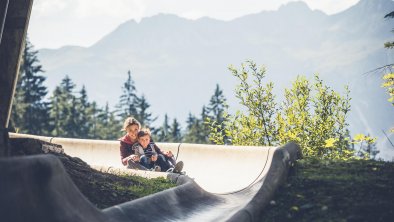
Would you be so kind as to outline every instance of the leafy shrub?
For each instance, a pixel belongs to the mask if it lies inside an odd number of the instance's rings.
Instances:
[[[236,96],[245,109],[243,112],[237,111],[234,115],[224,114],[225,123],[220,126],[211,120],[207,121],[211,130],[210,139],[217,144],[249,145],[260,146],[271,146],[284,144],[291,141],[298,143],[301,147],[304,156],[332,159],[347,159],[355,157],[355,150],[351,148],[351,143],[347,126],[346,118],[350,110],[350,103],[349,90],[346,85],[344,96],[327,86],[316,74],[312,82],[308,80],[303,76],[298,76],[290,89],[285,89],[284,101],[278,105],[275,100],[275,96],[272,92],[274,86],[272,82],[264,83],[266,71],[264,67],[257,68],[256,64],[252,61],[246,61],[239,70],[231,65],[229,69],[240,82],[235,91]]]

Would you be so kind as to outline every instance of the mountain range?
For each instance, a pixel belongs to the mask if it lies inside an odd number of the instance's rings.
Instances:
[[[230,21],[222,21],[206,17],[195,20],[191,20],[168,14],[160,14],[145,18],[138,22],[130,20],[122,24],[90,47],[67,46],[57,49],[40,49],[38,55],[47,77],[46,83],[50,91],[67,75],[80,87],[85,84],[89,98],[103,106],[107,102],[114,108],[121,93],[121,87],[127,78],[127,71],[130,70],[139,94],[143,94],[151,105],[152,114],[161,117],[154,124],[160,126],[162,117],[166,114],[183,122],[189,113],[199,115],[203,105],[207,105],[217,83],[222,88],[230,106],[230,111],[241,109],[233,92],[237,82],[228,69],[229,64],[240,68],[242,62],[250,59],[267,68],[267,81],[274,81],[274,91],[280,102],[283,97],[285,87],[289,87],[298,74],[311,78],[316,72],[329,86],[343,93],[343,87],[349,84],[352,100],[352,110],[349,117],[350,130],[352,134],[363,133],[379,137],[378,144],[383,158],[393,158],[394,150],[382,132],[394,125],[394,109],[387,100],[388,95],[381,86],[382,72],[372,71],[394,61],[393,50],[384,49],[383,42],[392,41],[393,20],[384,19],[384,15],[394,10],[394,2],[390,0],[360,0],[357,4],[337,14],[328,15],[318,10],[312,10],[303,2],[291,2],[274,11],[263,11],[234,19]],[[389,137],[394,141],[394,134]]]

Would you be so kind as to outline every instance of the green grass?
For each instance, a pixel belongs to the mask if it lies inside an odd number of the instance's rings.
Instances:
[[[142,177],[134,176],[123,176],[127,179],[133,180],[134,184],[132,185],[125,185],[121,183],[117,182],[113,184],[116,190],[120,191],[133,193],[138,198],[162,191],[171,188],[175,186],[175,184],[164,178],[159,178],[147,179]]]
[[[137,176],[121,175],[106,175],[104,179],[97,177],[91,177],[89,182],[76,183],[83,194],[97,207],[102,209],[126,202],[146,196],[155,193],[171,188],[176,186],[176,184],[164,178],[158,178],[148,179],[141,177]]]
[[[67,172],[75,184],[81,192],[92,204],[101,209],[109,207],[136,199],[145,196],[165,190],[176,186],[176,184],[164,178],[159,178],[147,179],[139,176],[119,175],[101,172],[91,168],[90,166],[78,158],[73,158],[64,154],[55,154],[62,162]]]
[[[306,221],[383,221],[394,221],[394,162],[389,162],[366,160],[335,161],[312,159],[304,159],[298,161],[292,170],[286,183],[278,189],[273,199],[264,211],[264,217],[262,221]]]

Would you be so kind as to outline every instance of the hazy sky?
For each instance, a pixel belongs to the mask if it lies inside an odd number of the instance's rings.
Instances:
[[[58,48],[65,45],[69,45],[90,46],[117,27],[121,23],[131,19],[139,21],[144,17],[148,17],[160,13],[169,13],[191,19],[196,19],[205,16],[222,20],[230,20],[247,14],[256,13],[266,10],[276,10],[282,5],[294,0],[109,0],[35,0],[29,26],[28,36],[36,49],[45,48]],[[357,3],[360,0],[304,0],[311,9],[317,9],[329,14],[333,14],[344,10]]]

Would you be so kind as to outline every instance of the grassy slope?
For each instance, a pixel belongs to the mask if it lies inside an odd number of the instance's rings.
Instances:
[[[79,189],[89,201],[99,208],[103,209],[109,207],[145,196],[177,186],[175,184],[164,178],[147,179],[139,176],[117,175],[100,172],[92,168],[84,162],[77,158],[73,158],[69,156],[61,154],[55,154],[62,162],[68,174],[69,174],[73,181]]]
[[[394,163],[368,160],[336,161],[332,161],[312,159],[304,159],[297,162],[287,181],[276,193],[274,199],[270,203],[265,210],[265,216],[263,221],[354,221],[380,221],[385,222],[394,221]]]
[[[103,209],[111,206],[132,200],[176,186],[175,184],[164,178],[148,179],[136,176],[124,176],[105,173],[93,169],[86,163],[80,159],[71,157],[65,154],[50,152],[54,155],[58,157],[63,164],[66,171],[83,195],[93,204],[99,208]],[[24,138],[14,138],[9,140],[12,147],[12,156],[19,156],[39,154],[43,154],[42,147],[43,143],[47,145],[50,143],[34,139]],[[55,144],[50,144],[53,146],[59,146]]]

